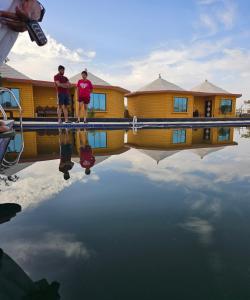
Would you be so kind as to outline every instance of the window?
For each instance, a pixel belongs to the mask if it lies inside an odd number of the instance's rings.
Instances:
[[[175,97],[174,100],[174,112],[187,112],[188,104],[188,98],[179,97]]]
[[[232,112],[232,100],[230,99],[222,99],[221,102],[220,109],[223,114],[228,112]]]
[[[18,106],[11,93],[5,91],[0,93],[0,105],[1,105],[5,108],[17,108]],[[18,102],[20,103],[20,90],[16,88],[12,88],[10,89],[15,96]]]
[[[19,153],[21,151],[22,147],[22,137],[20,133],[18,134],[16,134],[14,139],[10,141],[10,142],[7,148],[7,153]]]
[[[173,130],[173,144],[185,144],[186,142],[186,130],[184,129],[179,129],[177,130]]]
[[[230,128],[221,128],[219,129],[218,130],[218,141],[221,142],[225,142],[230,140]]]
[[[95,132],[88,132],[88,140],[89,144],[93,149],[100,148],[107,148],[107,132],[97,132],[93,131]]]
[[[91,99],[89,107],[90,110],[93,110],[91,109],[98,111],[105,111],[106,109],[106,94],[102,94],[95,93],[91,94]]]

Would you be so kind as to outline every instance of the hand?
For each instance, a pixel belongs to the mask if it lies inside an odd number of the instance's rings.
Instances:
[[[41,8],[37,1],[35,0],[27,0],[29,1],[25,1],[22,7],[16,7],[16,13],[12,13],[7,11],[0,11],[0,23],[5,25],[9,27],[11,29],[16,32],[23,32],[27,30],[26,23],[29,20],[39,20],[41,13]]]

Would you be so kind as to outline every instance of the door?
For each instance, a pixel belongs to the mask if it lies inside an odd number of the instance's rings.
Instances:
[[[211,118],[212,116],[212,100],[206,100],[205,105],[205,117],[207,118]]]

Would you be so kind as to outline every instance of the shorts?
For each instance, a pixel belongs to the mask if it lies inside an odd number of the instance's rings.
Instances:
[[[59,95],[58,93],[58,104],[62,106],[63,105],[68,106],[70,103],[70,99],[69,95],[64,93],[60,93]]]
[[[81,103],[83,102],[85,104],[89,104],[90,102],[90,98],[88,97],[79,97],[78,102]]]

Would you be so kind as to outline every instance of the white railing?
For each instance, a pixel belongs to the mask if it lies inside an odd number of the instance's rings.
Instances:
[[[22,108],[14,93],[9,89],[4,87],[0,87],[0,96],[1,94],[1,93],[5,92],[10,93],[10,94],[14,100],[17,106],[19,111],[19,115],[20,127],[22,130]],[[7,119],[8,119],[5,111],[3,107],[2,106],[1,104],[0,106],[0,110],[2,113],[4,120],[7,121]]]

